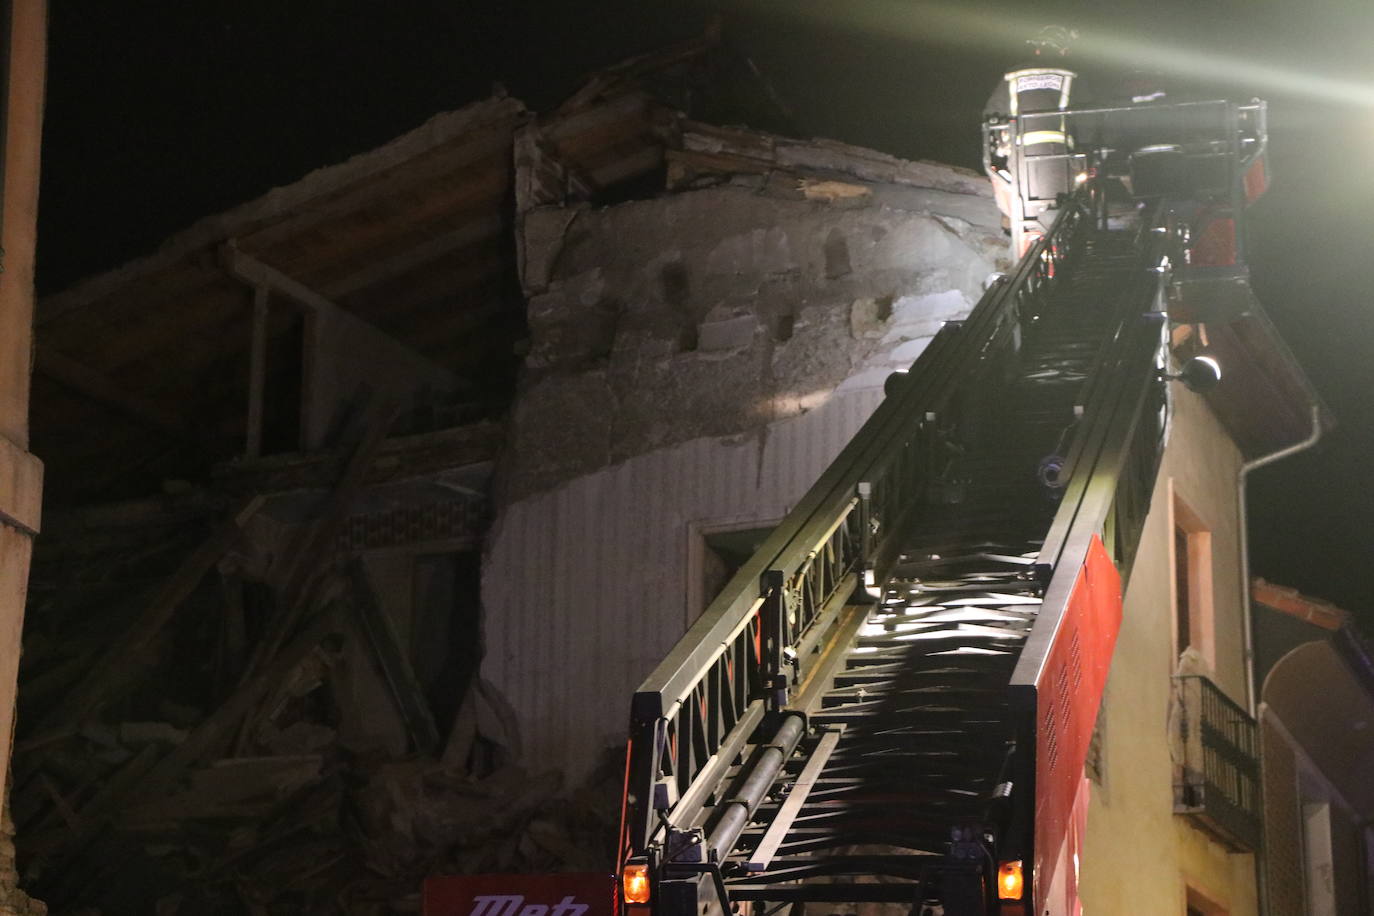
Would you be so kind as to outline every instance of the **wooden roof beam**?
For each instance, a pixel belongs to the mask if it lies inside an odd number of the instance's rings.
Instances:
[[[35,370],[79,396],[113,409],[146,427],[160,431],[172,438],[199,444],[200,438],[194,428],[179,414],[154,400],[126,390],[107,375],[40,343],[36,348]]]
[[[280,295],[310,313],[365,328],[371,334],[384,346],[393,347],[424,368],[426,372],[455,383],[459,381],[449,370],[434,363],[427,358],[321,294],[265,263],[239,250],[232,241],[220,248],[221,263],[229,274],[255,290],[261,288]]]
[[[502,212],[479,217],[451,231],[435,235],[390,257],[368,262],[348,274],[329,281],[324,291],[332,300],[343,299],[354,293],[380,284],[477,243],[498,236],[507,226],[507,220]]]
[[[253,346],[250,355],[250,376],[246,447],[249,457],[257,457],[260,450],[266,366],[266,328],[268,295],[278,296],[305,312],[305,326],[300,357],[302,370],[299,418],[299,448],[310,451],[322,447],[331,430],[348,409],[348,403],[360,386],[386,391],[401,404],[412,403],[417,396],[459,391],[472,385],[429,358],[302,283],[241,251],[231,242],[220,248],[220,260],[226,272],[255,290]],[[357,360],[365,354],[366,366]]]

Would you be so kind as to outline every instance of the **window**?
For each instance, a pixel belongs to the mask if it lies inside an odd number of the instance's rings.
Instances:
[[[1180,654],[1192,644],[1192,626],[1190,610],[1191,597],[1190,576],[1191,569],[1188,536],[1187,532],[1177,526],[1174,531],[1174,547],[1175,553],[1174,570],[1175,578],[1174,585],[1177,650],[1176,654]]]
[[[1202,892],[1192,885],[1188,885],[1186,892],[1186,916],[1227,916],[1228,912],[1227,908],[1208,895]]]
[[[1185,655],[1190,649],[1203,669],[1210,671],[1215,665],[1215,652],[1213,627],[1212,564],[1211,534],[1198,515],[1175,493],[1172,500],[1173,538],[1172,542],[1174,631],[1176,657]]]
[[[777,522],[760,524],[758,520],[724,520],[711,523],[693,523],[689,525],[688,554],[688,593],[686,625],[691,625],[773,530]]]

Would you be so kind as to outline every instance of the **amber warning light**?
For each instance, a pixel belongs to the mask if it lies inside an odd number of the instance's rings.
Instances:
[[[1023,892],[1023,875],[1022,864],[1020,860],[1003,862],[999,868],[998,879],[998,898],[1002,900],[1021,900]]]
[[[643,863],[627,863],[624,867],[622,873],[622,889],[625,902],[631,904],[648,904],[650,899],[650,886],[648,865]]]

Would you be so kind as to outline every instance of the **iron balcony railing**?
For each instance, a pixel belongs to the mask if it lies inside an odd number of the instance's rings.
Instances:
[[[1260,847],[1262,823],[1259,789],[1259,768],[1255,720],[1203,675],[1174,676],[1175,706],[1173,743],[1176,749],[1174,795],[1174,813],[1185,815],[1237,851],[1255,851]]]

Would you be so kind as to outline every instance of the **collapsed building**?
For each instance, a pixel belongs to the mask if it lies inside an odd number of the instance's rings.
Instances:
[[[23,884],[59,912],[385,912],[417,909],[419,878],[431,873],[611,868],[627,699],[773,523],[783,516],[883,398],[884,379],[909,365],[944,322],[962,318],[1006,260],[997,211],[980,175],[827,141],[806,141],[695,121],[672,87],[696,80],[707,40],[600,73],[556,111],[540,115],[501,95],[440,116],[393,142],[188,228],[147,257],[42,300],[37,316],[32,449],[47,465],[46,512],[29,591],[11,795]]]

